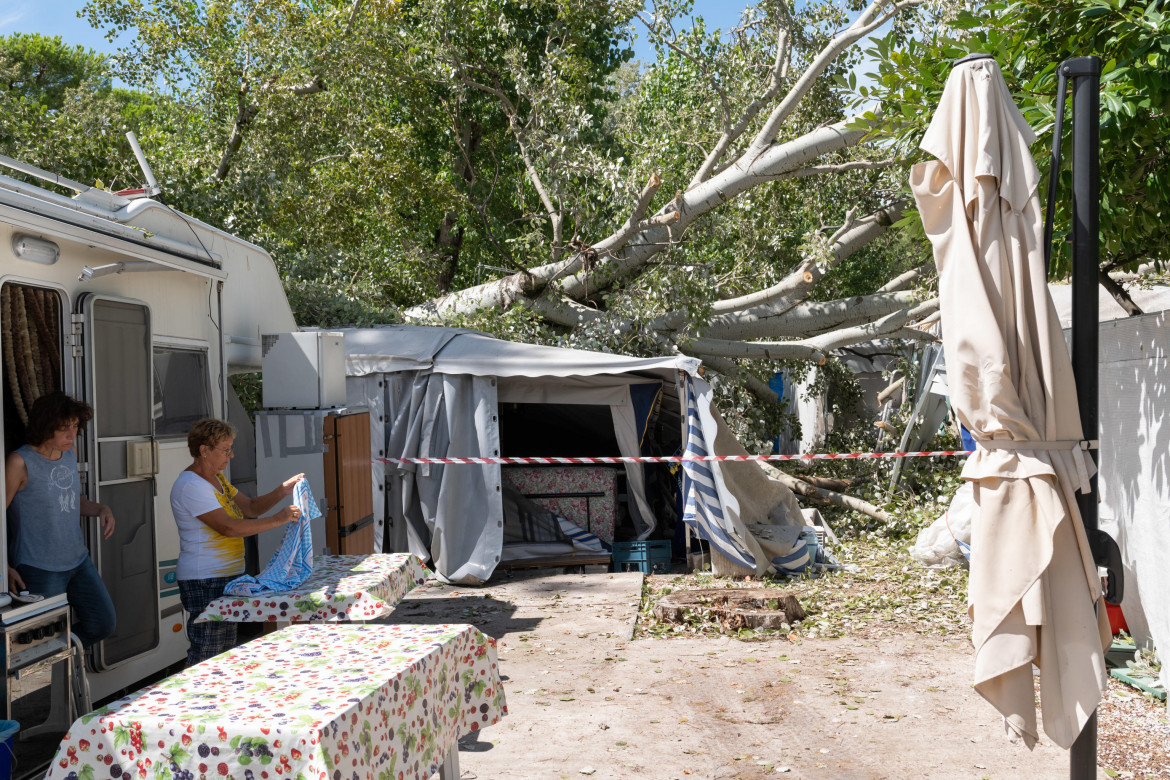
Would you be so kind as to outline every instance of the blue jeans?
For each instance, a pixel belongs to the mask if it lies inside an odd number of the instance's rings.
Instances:
[[[30,593],[49,596],[65,593],[73,610],[72,631],[87,648],[113,634],[116,626],[116,612],[107,590],[88,554],[83,562],[73,569],[64,571],[49,571],[23,564],[17,565],[16,568]]]

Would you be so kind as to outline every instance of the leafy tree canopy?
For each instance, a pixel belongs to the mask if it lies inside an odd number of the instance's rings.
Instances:
[[[14,34],[0,38],[0,81],[6,88],[10,97],[37,103],[51,110],[61,109],[68,91],[85,85],[89,90],[108,93],[110,89],[109,71],[105,56],[79,46],[67,46],[59,36],[49,37],[38,34]]]
[[[1132,269],[1148,261],[1163,267],[1170,255],[1170,248],[1162,238],[1170,201],[1170,165],[1165,140],[1170,131],[1170,12],[1160,0],[1080,0],[1070,1],[1016,0],[974,4],[945,3],[920,16],[920,35],[890,34],[877,43],[872,52],[877,68],[873,86],[858,88],[861,99],[880,98],[887,118],[883,128],[902,153],[912,158],[920,154],[915,147],[936,106],[952,62],[971,52],[986,52],[996,58],[1026,120],[1039,133],[1034,156],[1044,178],[1040,193],[1046,193],[1059,63],[1073,57],[1096,55],[1103,63],[1101,102],[1101,257],[1103,270]],[[1072,166],[1067,148],[1071,134],[1071,119],[1067,117],[1055,235],[1068,234]],[[1068,244],[1058,240],[1054,248],[1052,273],[1058,278],[1069,273]]]

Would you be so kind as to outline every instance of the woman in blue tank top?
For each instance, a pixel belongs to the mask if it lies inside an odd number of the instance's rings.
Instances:
[[[116,618],[114,606],[89,554],[81,527],[81,516],[99,517],[105,539],[112,535],[115,521],[111,509],[82,495],[74,446],[79,426],[88,422],[92,415],[91,407],[58,391],[38,398],[30,410],[27,431],[28,443],[11,453],[6,460],[6,494],[8,510],[8,553],[10,590],[23,589],[46,596],[65,593],[74,609],[73,631],[87,647],[113,634]]]

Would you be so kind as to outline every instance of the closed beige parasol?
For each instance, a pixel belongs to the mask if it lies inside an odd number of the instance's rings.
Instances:
[[[1071,361],[1046,284],[1037,170],[1028,148],[1036,138],[1015,105],[995,61],[987,57],[955,65],[920,148],[938,159],[913,166],[911,184],[938,266],[943,338],[952,402],[959,418],[979,444],[961,474],[973,484],[978,513],[974,526],[969,597],[975,652],[975,689],[1003,714],[1009,734],[1032,747],[1038,737],[1032,664],[1040,668],[1041,707],[1045,733],[1060,747],[1070,748],[1105,690],[1104,651],[1110,640],[1104,608],[1094,611],[1102,590],[1076,504],[1075,491],[1088,491],[1094,464],[1081,445],[1082,433]]]

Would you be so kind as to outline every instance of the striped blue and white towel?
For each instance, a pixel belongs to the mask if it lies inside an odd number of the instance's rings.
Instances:
[[[311,521],[321,515],[306,479],[301,478],[295,486],[293,496],[295,505],[301,510],[301,516],[297,523],[287,525],[282,543],[264,569],[258,576],[243,575],[231,581],[225,588],[225,595],[246,596],[287,590],[297,587],[313,572],[313,551]]]
[[[715,474],[719,464],[705,461],[683,461],[684,522],[690,525],[699,538],[706,541],[716,550],[736,565],[750,569],[755,567],[755,561],[750,552],[742,548],[735,538],[734,523],[725,515]],[[693,379],[687,376],[686,392],[687,436],[683,454],[687,457],[712,455],[713,448],[705,436]]]

